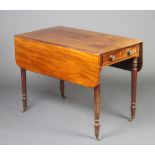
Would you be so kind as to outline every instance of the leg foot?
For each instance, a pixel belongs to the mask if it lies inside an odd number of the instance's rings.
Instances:
[[[94,127],[95,131],[95,136],[98,141],[99,139],[99,132],[100,126],[99,121],[96,120],[95,123]]]
[[[62,97],[65,98],[64,91],[64,81],[62,80],[60,80],[60,92]]]
[[[95,118],[95,122],[94,126],[95,130],[95,135],[96,139],[100,140],[99,139],[99,131],[100,125],[99,121],[100,109],[100,85],[99,85],[95,87],[94,90],[94,106]]]
[[[131,116],[130,121],[134,120],[136,111],[136,108],[135,104],[131,104]]]
[[[22,100],[23,102],[23,112],[27,111],[27,99],[23,96]]]
[[[23,111],[24,113],[27,109],[27,96],[26,83],[26,70],[21,68],[21,74],[22,88],[22,95],[23,107]]]

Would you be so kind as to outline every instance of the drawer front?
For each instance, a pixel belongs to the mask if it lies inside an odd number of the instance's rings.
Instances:
[[[129,47],[125,48],[110,52],[106,54],[104,54],[102,59],[103,61],[103,66],[105,66],[113,64],[124,60],[129,59],[133,57],[138,57],[139,55],[139,46],[137,45],[136,45]]]

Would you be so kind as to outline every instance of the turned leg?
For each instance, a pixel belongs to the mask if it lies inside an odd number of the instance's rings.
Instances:
[[[100,85],[97,85],[94,89],[94,105],[95,119],[95,125],[94,123],[95,133],[96,139],[99,139],[99,131],[100,125],[99,121],[100,109]]]
[[[133,58],[132,68],[131,75],[131,121],[135,118],[136,106],[136,94],[137,80],[137,73],[138,61],[137,63],[138,59],[136,58],[137,57]]]
[[[60,92],[62,97],[64,98],[65,97],[64,94],[64,81],[62,80],[60,80]]]
[[[21,74],[22,88],[22,95],[23,107],[23,111],[24,113],[27,109],[27,96],[26,83],[26,70],[21,68]]]

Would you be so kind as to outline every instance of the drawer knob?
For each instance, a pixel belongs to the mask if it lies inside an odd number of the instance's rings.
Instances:
[[[109,60],[111,61],[115,61],[116,59],[117,58],[113,55],[110,55]]]
[[[134,53],[132,52],[134,51],[130,50],[127,52],[128,56],[130,56]]]

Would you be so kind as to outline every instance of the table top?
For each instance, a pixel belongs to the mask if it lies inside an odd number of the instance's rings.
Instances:
[[[80,30],[80,29],[66,27],[60,26],[55,26],[57,27],[53,27],[39,30],[21,34],[16,35],[16,37],[23,37],[29,39],[36,40],[38,41],[65,47],[79,50],[83,52],[87,52],[93,54],[101,54],[122,48],[134,45],[142,42],[142,41],[138,39],[134,39],[125,37],[108,34],[84,30]]]

